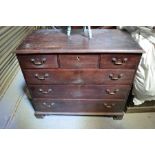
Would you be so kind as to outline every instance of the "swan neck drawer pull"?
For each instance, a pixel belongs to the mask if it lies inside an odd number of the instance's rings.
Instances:
[[[46,58],[41,58],[40,62],[39,60],[34,60],[36,59],[32,58],[29,60],[35,65],[42,65],[46,62]]]
[[[43,102],[43,105],[49,108],[50,108],[56,104],[54,102],[50,103]]]
[[[128,60],[128,58],[119,59],[117,58],[112,58],[112,62],[116,65],[122,65],[122,64],[127,62]]]
[[[111,89],[106,89],[106,93],[110,95],[115,95],[119,90],[120,89],[116,89],[113,91],[109,90]]]
[[[35,75],[35,79],[36,78],[39,80],[44,80],[48,77],[50,76],[48,75],[50,74],[46,73],[42,76],[41,76],[36,73]]]
[[[122,73],[117,76],[114,76],[114,74],[112,72],[109,76],[110,79],[113,80],[118,80],[124,75]]]
[[[40,92],[44,94],[47,94],[51,92],[53,90],[51,89],[47,89],[49,90],[45,91],[44,90],[40,88],[39,91]]]
[[[104,106],[109,109],[113,107],[114,106],[116,105],[114,103],[110,104],[104,103]]]

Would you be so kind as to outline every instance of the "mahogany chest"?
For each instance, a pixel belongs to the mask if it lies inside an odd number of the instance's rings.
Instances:
[[[34,108],[36,117],[40,118],[46,115],[54,114],[73,115],[94,115],[113,116],[114,119],[122,119],[126,106],[127,99],[132,86],[135,73],[143,51],[136,42],[132,39],[128,33],[118,30],[108,30],[98,29],[92,31],[93,35],[92,40],[82,34],[78,33],[74,33],[69,38],[63,31],[45,30],[37,30],[30,34],[17,49],[16,52],[19,63],[26,81],[27,86],[32,98],[32,104]]]

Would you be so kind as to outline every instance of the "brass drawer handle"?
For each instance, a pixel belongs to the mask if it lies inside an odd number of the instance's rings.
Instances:
[[[117,80],[121,78],[122,76],[123,78],[123,74],[122,73],[117,76],[114,76],[114,74],[112,72],[109,76],[110,79],[113,80]]]
[[[104,103],[104,106],[109,109],[113,107],[114,106],[116,105],[113,103],[111,105],[106,103]]]
[[[42,65],[46,62],[46,58],[42,58],[40,61],[36,60],[33,58],[32,57],[30,61],[35,65]]]
[[[116,89],[113,91],[109,90],[111,89],[106,89],[107,94],[111,95],[115,95],[119,90],[120,89]]]
[[[49,108],[50,108],[56,104],[54,102],[50,103],[43,102],[43,105]]]
[[[122,59],[112,58],[112,63],[113,61],[115,65],[122,65],[122,64],[127,62],[128,60],[128,58],[123,58],[123,61]]]
[[[51,89],[47,89],[49,90],[45,91],[44,90],[40,88],[39,91],[40,92],[43,94],[47,94],[51,92],[53,90]]]
[[[43,76],[39,76],[36,72],[35,77],[39,80],[45,80],[48,76],[49,78],[49,74],[47,73],[46,72]]]

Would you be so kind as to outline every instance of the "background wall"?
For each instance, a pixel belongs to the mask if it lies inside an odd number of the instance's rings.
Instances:
[[[8,120],[9,120],[12,114],[12,111],[14,111],[15,105],[17,101],[21,95],[17,89],[16,84],[13,88],[12,86],[11,92],[7,92],[8,88],[12,82],[15,76],[19,70],[19,67],[17,59],[16,60],[15,50],[23,40],[35,27],[21,26],[1,26],[0,29],[0,129],[1,127],[3,128]]]
[[[25,26],[27,27],[7,26],[3,26],[1,27],[0,28],[0,99],[2,98],[14,76],[19,66],[15,55],[15,50],[22,41],[34,28],[35,27],[31,27]]]

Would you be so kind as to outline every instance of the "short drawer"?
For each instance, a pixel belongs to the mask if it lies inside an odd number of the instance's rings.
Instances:
[[[120,69],[122,68],[127,69],[136,69],[139,63],[141,55],[137,54],[101,54],[100,64],[100,68],[107,68],[111,69],[109,68]]]
[[[63,99],[126,99],[126,98],[128,95],[130,88],[130,86],[128,85],[113,85],[115,86],[109,85],[29,85],[30,91],[31,94],[33,98],[44,98]]]
[[[66,100],[67,99],[63,100],[43,99],[33,99],[33,106],[35,110],[35,111],[40,112],[46,112],[63,113],[85,113],[85,114],[90,113],[94,113],[119,112],[124,112],[125,102],[121,100],[120,101],[116,100],[115,101],[113,100],[109,101],[105,100],[74,100],[70,99]]]
[[[131,84],[134,76],[134,70],[116,69],[79,69],[35,69],[37,70],[31,69],[25,69],[23,72],[26,80],[28,84]]]
[[[22,68],[58,68],[57,57],[57,55],[51,54],[53,55],[44,54],[46,55],[42,54],[30,54],[26,55],[17,55],[19,62]]]
[[[61,54],[63,55],[59,55],[59,58],[60,68],[71,68],[69,69],[73,68],[71,69],[87,68],[98,68],[99,64],[99,60],[98,62],[99,56],[95,54],[72,54],[74,55],[66,54]]]

